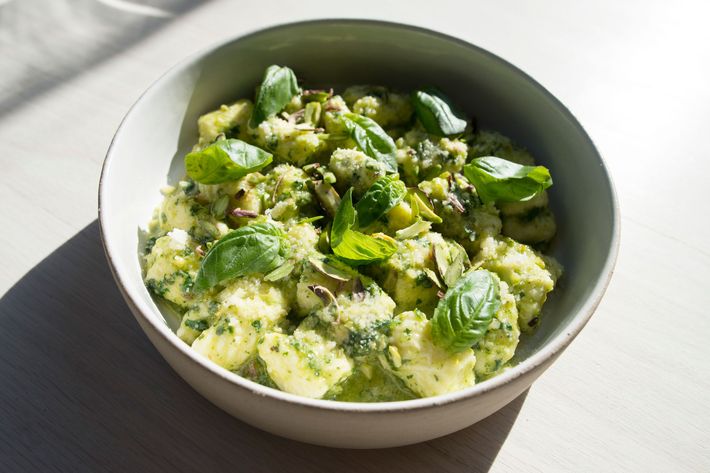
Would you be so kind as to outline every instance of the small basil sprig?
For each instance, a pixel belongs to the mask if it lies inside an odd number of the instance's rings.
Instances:
[[[203,259],[193,287],[193,291],[200,292],[210,288],[226,280],[255,273],[268,273],[284,263],[287,250],[281,230],[269,223],[260,223],[239,228],[229,233],[216,242],[208,252]]]
[[[267,68],[261,85],[258,91],[255,104],[249,124],[250,128],[255,128],[263,121],[281,111],[292,99],[296,95],[300,92],[294,72],[289,67],[281,67],[277,65],[272,65]]]
[[[353,113],[346,113],[341,116],[343,124],[353,140],[361,151],[385,165],[389,173],[397,173],[396,150],[396,146],[392,138],[373,120],[367,117]]]
[[[353,230],[348,230],[344,234],[340,244],[333,249],[334,254],[340,259],[352,266],[366,265],[371,263],[385,260],[391,256],[397,249],[397,243],[390,237],[383,234],[377,234],[369,235]]]
[[[551,186],[553,182],[548,169],[543,166],[525,166],[493,156],[489,156],[475,159],[464,167],[464,175],[474,186],[480,198],[485,202],[515,202],[529,200]]]
[[[422,125],[428,133],[438,136],[448,136],[461,133],[465,131],[467,124],[466,120],[456,115],[453,111],[449,100],[445,95],[436,89],[432,88],[426,88],[424,89],[415,91],[412,96],[412,100],[417,117]]]
[[[185,165],[188,176],[195,181],[205,184],[217,184],[238,179],[252,172],[260,170],[272,162],[273,157],[270,153],[237,139],[222,139],[199,151],[188,153],[185,157]]]
[[[345,194],[341,200],[333,219],[330,235],[330,240],[331,248],[337,247],[341,242],[345,233],[355,226],[357,218],[357,215],[354,207],[352,203],[352,187]]]
[[[355,206],[358,218],[359,225],[365,227],[375,221],[402,201],[407,194],[406,185],[399,179],[397,175],[392,174],[381,177],[374,182]]]
[[[357,222],[357,214],[352,203],[352,188],[350,188],[343,197],[333,220],[330,236],[330,243],[334,254],[340,259],[353,266],[357,266],[387,259],[397,250],[397,244],[392,238],[382,234],[368,235],[353,229]]]
[[[471,347],[485,336],[492,317],[496,314],[500,307],[499,285],[497,280],[488,270],[478,270],[467,273],[458,280],[455,285],[448,290],[435,309],[432,321],[432,336],[435,343],[439,346],[451,352],[459,352]]]

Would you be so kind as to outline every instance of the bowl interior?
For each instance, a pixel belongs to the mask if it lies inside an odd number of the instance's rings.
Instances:
[[[101,182],[101,224],[108,253],[125,292],[142,311],[156,323],[174,326],[176,319],[161,312],[142,283],[138,253],[140,233],[161,198],[159,188],[182,177],[184,172],[182,158],[197,139],[196,120],[200,115],[230,101],[251,96],[268,64],[290,65],[306,87],[331,86],[340,87],[359,83],[382,84],[406,90],[431,83],[444,90],[465,112],[476,118],[480,127],[498,130],[530,149],[539,162],[550,169],[555,183],[550,192],[551,204],[558,221],[558,235],[551,251],[565,267],[565,275],[545,308],[543,322],[534,334],[523,338],[517,355],[521,360],[543,349],[554,337],[566,334],[594,292],[604,283],[615,251],[616,231],[614,194],[607,172],[589,137],[566,109],[537,83],[514,67],[487,52],[460,41],[431,32],[405,26],[375,22],[336,20],[287,25],[264,30],[228,43],[183,62],[160,79],[134,106],[114,140]]]

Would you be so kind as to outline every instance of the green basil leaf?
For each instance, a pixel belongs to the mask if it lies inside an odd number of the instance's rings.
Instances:
[[[295,263],[286,261],[287,262],[272,271],[264,276],[264,280],[273,282],[284,278],[288,276],[292,273],[295,268]]]
[[[253,112],[249,124],[250,128],[255,128],[263,121],[281,111],[292,99],[296,95],[300,92],[294,72],[290,68],[273,65],[267,68],[261,85],[258,91]]]
[[[320,220],[324,218],[324,216],[322,215],[317,215],[319,216],[310,217],[301,219],[297,221],[297,224],[302,224],[313,223]]]
[[[474,186],[480,198],[485,202],[510,202],[527,201],[551,186],[553,182],[548,169],[543,166],[525,166],[493,156],[489,156],[475,159],[464,167],[464,175]]]
[[[357,212],[358,222],[361,227],[366,227],[386,213],[403,200],[407,193],[406,185],[399,179],[397,175],[387,175],[380,178],[374,182],[354,207]]]
[[[498,280],[487,270],[477,270],[466,274],[456,281],[455,285],[448,290],[435,309],[432,321],[432,336],[435,343],[439,346],[451,352],[459,352],[471,347],[485,336],[492,318],[498,311],[501,305]]]
[[[263,223],[246,226],[233,231],[217,241],[207,253],[203,259],[193,287],[193,291],[200,292],[210,288],[226,280],[255,273],[268,273],[284,263],[286,250],[282,232],[271,223]]]
[[[392,238],[382,234],[368,235],[349,229],[344,233],[340,242],[337,246],[333,247],[333,253],[340,259],[353,266],[363,265],[385,260],[391,256],[397,249],[397,244]]]
[[[357,214],[352,202],[352,189],[350,187],[343,197],[333,220],[330,235],[330,244],[334,254],[347,263],[354,266],[385,260],[391,256],[397,249],[396,241],[390,237],[381,234],[369,235],[353,230],[357,221]]]
[[[260,170],[272,162],[273,157],[270,153],[237,139],[220,140],[201,150],[189,153],[185,157],[185,165],[188,176],[195,181],[205,184],[217,184],[238,179],[252,172]]]
[[[306,103],[311,103],[315,102],[320,103],[324,103],[333,96],[333,89],[329,89],[328,91],[324,90],[311,89],[309,90],[304,90],[302,96],[303,101]]]
[[[386,165],[388,172],[393,173],[397,173],[396,150],[396,146],[392,138],[373,120],[364,116],[352,113],[346,113],[342,115],[343,123],[348,132],[360,150],[369,156]]]
[[[241,236],[242,234],[257,233],[279,237],[283,237],[283,231],[271,223],[257,223],[259,224],[254,224],[243,227],[229,233],[217,241],[213,247],[219,244],[223,244],[233,238]]]
[[[418,90],[413,93],[412,99],[416,115],[422,125],[428,133],[438,136],[448,136],[464,132],[467,126],[466,120],[456,115],[452,109],[450,102],[446,96],[435,88],[427,88],[422,90]]]
[[[342,198],[335,214],[331,229],[330,236],[331,247],[335,247],[339,245],[346,231],[352,228],[356,222],[356,213],[352,203],[352,188],[350,188]]]
[[[322,113],[322,108],[319,102],[310,102],[305,105],[303,119],[304,123],[308,123],[316,127],[317,127],[320,121]]]

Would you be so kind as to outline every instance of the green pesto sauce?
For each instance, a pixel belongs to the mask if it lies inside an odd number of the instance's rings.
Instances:
[[[431,317],[447,286],[448,256],[437,258],[436,242],[443,241],[467,252],[461,272],[480,254],[486,264],[508,284],[519,307],[522,299],[541,305],[550,289],[540,275],[538,256],[505,232],[505,218],[516,221],[512,228],[524,227],[526,237],[541,250],[555,224],[544,196],[537,203],[499,209],[485,204],[463,174],[463,165],[475,157],[492,155],[531,165],[534,158],[501,134],[471,129],[445,137],[429,134],[417,119],[408,95],[390,92],[381,87],[355,87],[342,93],[353,97],[348,102],[323,90],[317,104],[305,94],[253,129],[247,126],[254,105],[246,99],[200,117],[198,150],[227,137],[273,152],[273,163],[239,179],[218,184],[197,183],[190,178],[165,190],[165,198],[150,225],[151,231],[142,245],[146,285],[167,312],[176,314],[168,322],[183,340],[236,374],[267,387],[280,389],[274,379],[302,395],[327,399],[348,402],[385,402],[420,398],[408,386],[423,392],[457,389],[488,379],[517,363],[517,358],[507,363],[510,333],[517,330],[516,314],[510,316],[511,324],[502,326],[509,336],[492,337],[494,346],[479,348],[483,375],[475,374],[476,359],[469,356],[467,362],[440,360],[431,337],[423,337],[419,350],[436,354],[438,366],[429,366],[432,357],[400,356],[397,348],[412,338],[409,327],[393,335],[392,323],[414,308]],[[397,156],[399,178],[409,189],[405,197],[361,231],[366,235],[381,233],[398,241],[398,250],[390,259],[368,265],[353,264],[344,280],[316,270],[307,272],[312,257],[332,264],[330,235],[339,199],[350,187],[361,196],[384,171],[380,154],[344,134],[341,114],[349,111],[370,119],[397,142],[385,147]],[[290,251],[282,273],[268,272],[267,283],[253,291],[234,279],[203,293],[192,289],[208,253],[219,238],[251,221],[276,224],[284,232]],[[276,346],[299,352],[295,366],[267,365],[257,350],[265,337],[277,331],[290,338],[288,344]],[[352,315],[341,320],[329,304],[342,293],[341,304]],[[315,332],[324,342],[301,341],[293,335],[296,329]],[[312,302],[315,286],[324,284],[332,299]],[[269,317],[244,319],[240,316],[262,305]],[[526,332],[539,322],[538,313],[529,314],[522,329]],[[495,238],[492,255],[480,251],[488,237]],[[196,334],[208,330],[207,336],[195,347]],[[496,245],[501,241],[508,245],[511,256]],[[239,290],[250,300],[242,307]],[[426,221],[426,229],[407,232]],[[305,229],[295,226],[319,221]],[[314,106],[324,112],[311,116]],[[239,325],[231,325],[234,317],[239,317]],[[524,284],[509,279],[523,277]],[[213,343],[204,341],[224,335]],[[290,383],[295,375],[301,383]]]
[[[265,386],[277,389],[279,389],[268,374],[264,363],[257,355],[249,360],[235,373],[245,378]]]
[[[376,361],[368,365],[372,369],[370,378],[367,377],[364,370],[357,366],[351,376],[324,396],[325,399],[349,402],[375,402],[398,401],[418,398],[410,391],[396,378],[387,372]]]

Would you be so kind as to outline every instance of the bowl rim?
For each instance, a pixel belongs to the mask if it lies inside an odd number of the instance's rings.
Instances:
[[[98,217],[101,238],[110,269],[124,298],[136,319],[142,318],[144,323],[139,324],[144,330],[148,329],[169,344],[189,362],[199,365],[224,381],[253,394],[300,406],[329,411],[374,413],[422,410],[481,396],[534,371],[549,360],[554,360],[582,330],[597,308],[611,280],[618,255],[620,240],[620,216],[618,198],[612,178],[597,146],[578,120],[564,104],[531,76],[513,64],[481,47],[459,38],[424,27],[403,23],[379,20],[352,18],[322,18],[318,19],[282,23],[262,28],[256,28],[242,34],[217,42],[183,58],[155,80],[135,101],[122,120],[109,145],[100,175],[98,198]],[[608,252],[601,271],[588,298],[563,331],[552,338],[536,353],[504,372],[481,383],[448,394],[402,401],[380,402],[350,402],[307,398],[256,383],[225,369],[196,353],[175,334],[167,325],[149,316],[157,307],[152,308],[134,293],[126,282],[126,276],[120,273],[114,260],[116,253],[110,239],[106,235],[105,229],[107,216],[103,205],[110,197],[105,194],[105,184],[113,162],[115,145],[122,137],[125,127],[145,98],[157,92],[163,83],[226,45],[276,30],[321,24],[368,26],[405,30],[428,35],[475,50],[520,75],[562,111],[593,148],[608,184],[611,196],[612,235]],[[154,344],[153,337],[146,333]]]

